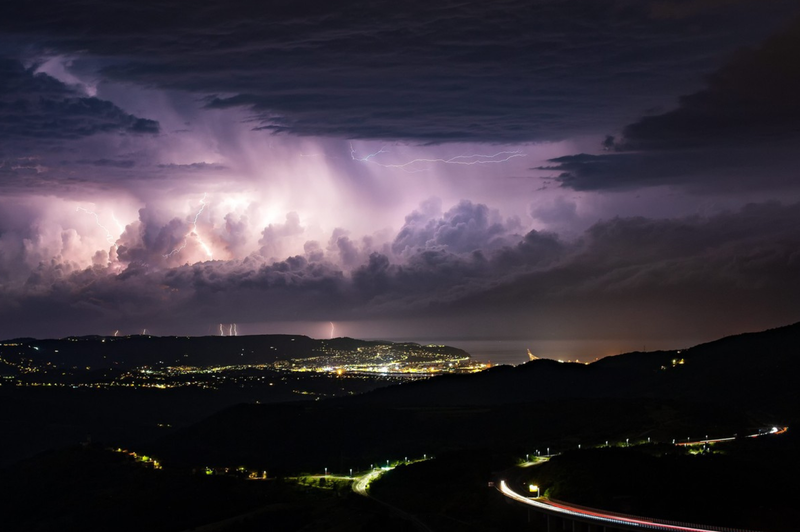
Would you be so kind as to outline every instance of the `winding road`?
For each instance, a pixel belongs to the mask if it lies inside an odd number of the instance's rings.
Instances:
[[[413,515],[404,511],[397,507],[371,496],[368,491],[369,485],[372,481],[380,477],[384,470],[378,469],[371,472],[356,479],[352,486],[353,491],[360,495],[368,498],[385,507],[400,518],[410,521],[417,529],[423,532],[433,532],[428,526]]]
[[[545,514],[588,523],[603,525],[609,525],[627,530],[647,530],[667,532],[749,532],[737,529],[689,524],[637,516],[617,514],[598,509],[582,507],[559,501],[551,500],[545,497],[526,497],[512,490],[507,484],[505,480],[501,480],[497,489],[508,498],[532,507]],[[732,440],[736,437],[710,439],[708,438],[702,440],[681,442],[675,445],[699,445]],[[746,436],[748,438],[782,434],[787,431],[789,427],[774,427],[769,430]]]

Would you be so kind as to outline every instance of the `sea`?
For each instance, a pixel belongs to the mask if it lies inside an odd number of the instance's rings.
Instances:
[[[630,340],[592,339],[570,340],[516,340],[466,339],[428,339],[422,340],[406,338],[395,338],[390,341],[401,342],[405,341],[426,344],[441,344],[462,349],[470,354],[474,360],[493,365],[519,365],[529,361],[528,350],[535,356],[540,358],[583,363],[589,363],[605,357],[635,351],[649,351],[675,349],[681,349],[691,346],[669,341],[663,341],[645,344]]]

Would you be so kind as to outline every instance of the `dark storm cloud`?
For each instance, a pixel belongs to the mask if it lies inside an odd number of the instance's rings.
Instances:
[[[797,184],[796,166],[800,159],[800,81],[800,17],[783,32],[769,39],[755,50],[740,51],[733,60],[710,76],[705,89],[681,98],[677,108],[666,113],[645,117],[623,129],[623,139],[615,142],[609,137],[603,147],[617,152],[600,155],[581,154],[553,159],[550,169],[560,172],[558,179],[565,186],[582,190],[620,188],[679,183],[692,185],[727,182],[751,187],[775,184]]]
[[[189,327],[196,319],[204,323],[226,319],[240,322],[297,319],[309,320],[468,316],[483,317],[514,316],[513,320],[570,323],[583,330],[622,324],[652,328],[662,326],[699,327],[723,315],[732,320],[790,321],[798,318],[795,303],[800,295],[800,205],[752,204],[740,210],[712,216],[657,220],[645,218],[616,218],[596,223],[578,240],[566,243],[553,234],[534,231],[494,251],[453,252],[442,248],[419,248],[405,260],[375,251],[349,272],[317,255],[318,261],[299,256],[272,262],[256,254],[238,261],[212,261],[168,269],[149,268],[141,261],[132,261],[125,271],[115,276],[98,266],[85,269],[45,260],[29,269],[24,283],[18,284],[0,304],[3,323],[21,326],[34,315],[74,326],[74,320],[90,319],[99,324],[159,320],[171,326]],[[3,254],[3,269],[18,267],[20,260]]]
[[[0,57],[0,141],[35,141],[59,139],[74,139],[102,133],[117,132],[136,134],[155,134],[159,132],[159,122],[132,116],[110,102],[96,98],[83,96],[61,82],[44,74],[36,74],[34,68],[26,68],[17,61]]]
[[[136,161],[132,160],[123,160],[101,159],[95,160],[81,160],[75,161],[79,164],[86,164],[99,167],[123,168],[132,168],[136,165]]]
[[[502,2],[354,2],[290,1],[255,3],[243,0],[185,2],[174,0],[156,3],[47,0],[34,3],[18,2],[4,10],[0,31],[31,47],[88,55],[104,66],[100,75],[143,85],[192,91],[207,96],[208,109],[249,108],[258,122],[253,128],[304,135],[432,141],[474,141],[507,142],[563,138],[572,134],[602,133],[632,115],[690,88],[721,54],[763,37],[797,6],[788,1],[709,4],[676,17],[669,16],[670,5],[676,13],[684,3],[611,0],[510,0]],[[74,69],[90,68],[76,59]]]

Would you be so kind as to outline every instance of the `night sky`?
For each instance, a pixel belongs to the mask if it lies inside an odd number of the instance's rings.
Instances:
[[[320,337],[337,336],[404,338],[612,339],[667,347],[800,321],[800,8],[795,0],[705,0],[312,1],[42,0],[4,5],[0,19],[0,338],[81,334],[215,334],[221,324],[236,323],[239,334],[290,332]]]

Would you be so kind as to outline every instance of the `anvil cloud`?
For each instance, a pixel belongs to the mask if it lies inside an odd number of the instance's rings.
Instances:
[[[240,324],[240,332],[293,331],[321,335],[315,323],[338,322],[340,332],[356,336],[695,339],[798,321],[800,228],[798,73],[800,16],[795,2],[624,0],[364,3],[210,1],[142,3],[46,0],[9,6],[0,20],[0,337],[149,331],[159,334],[210,334],[219,322]]]

